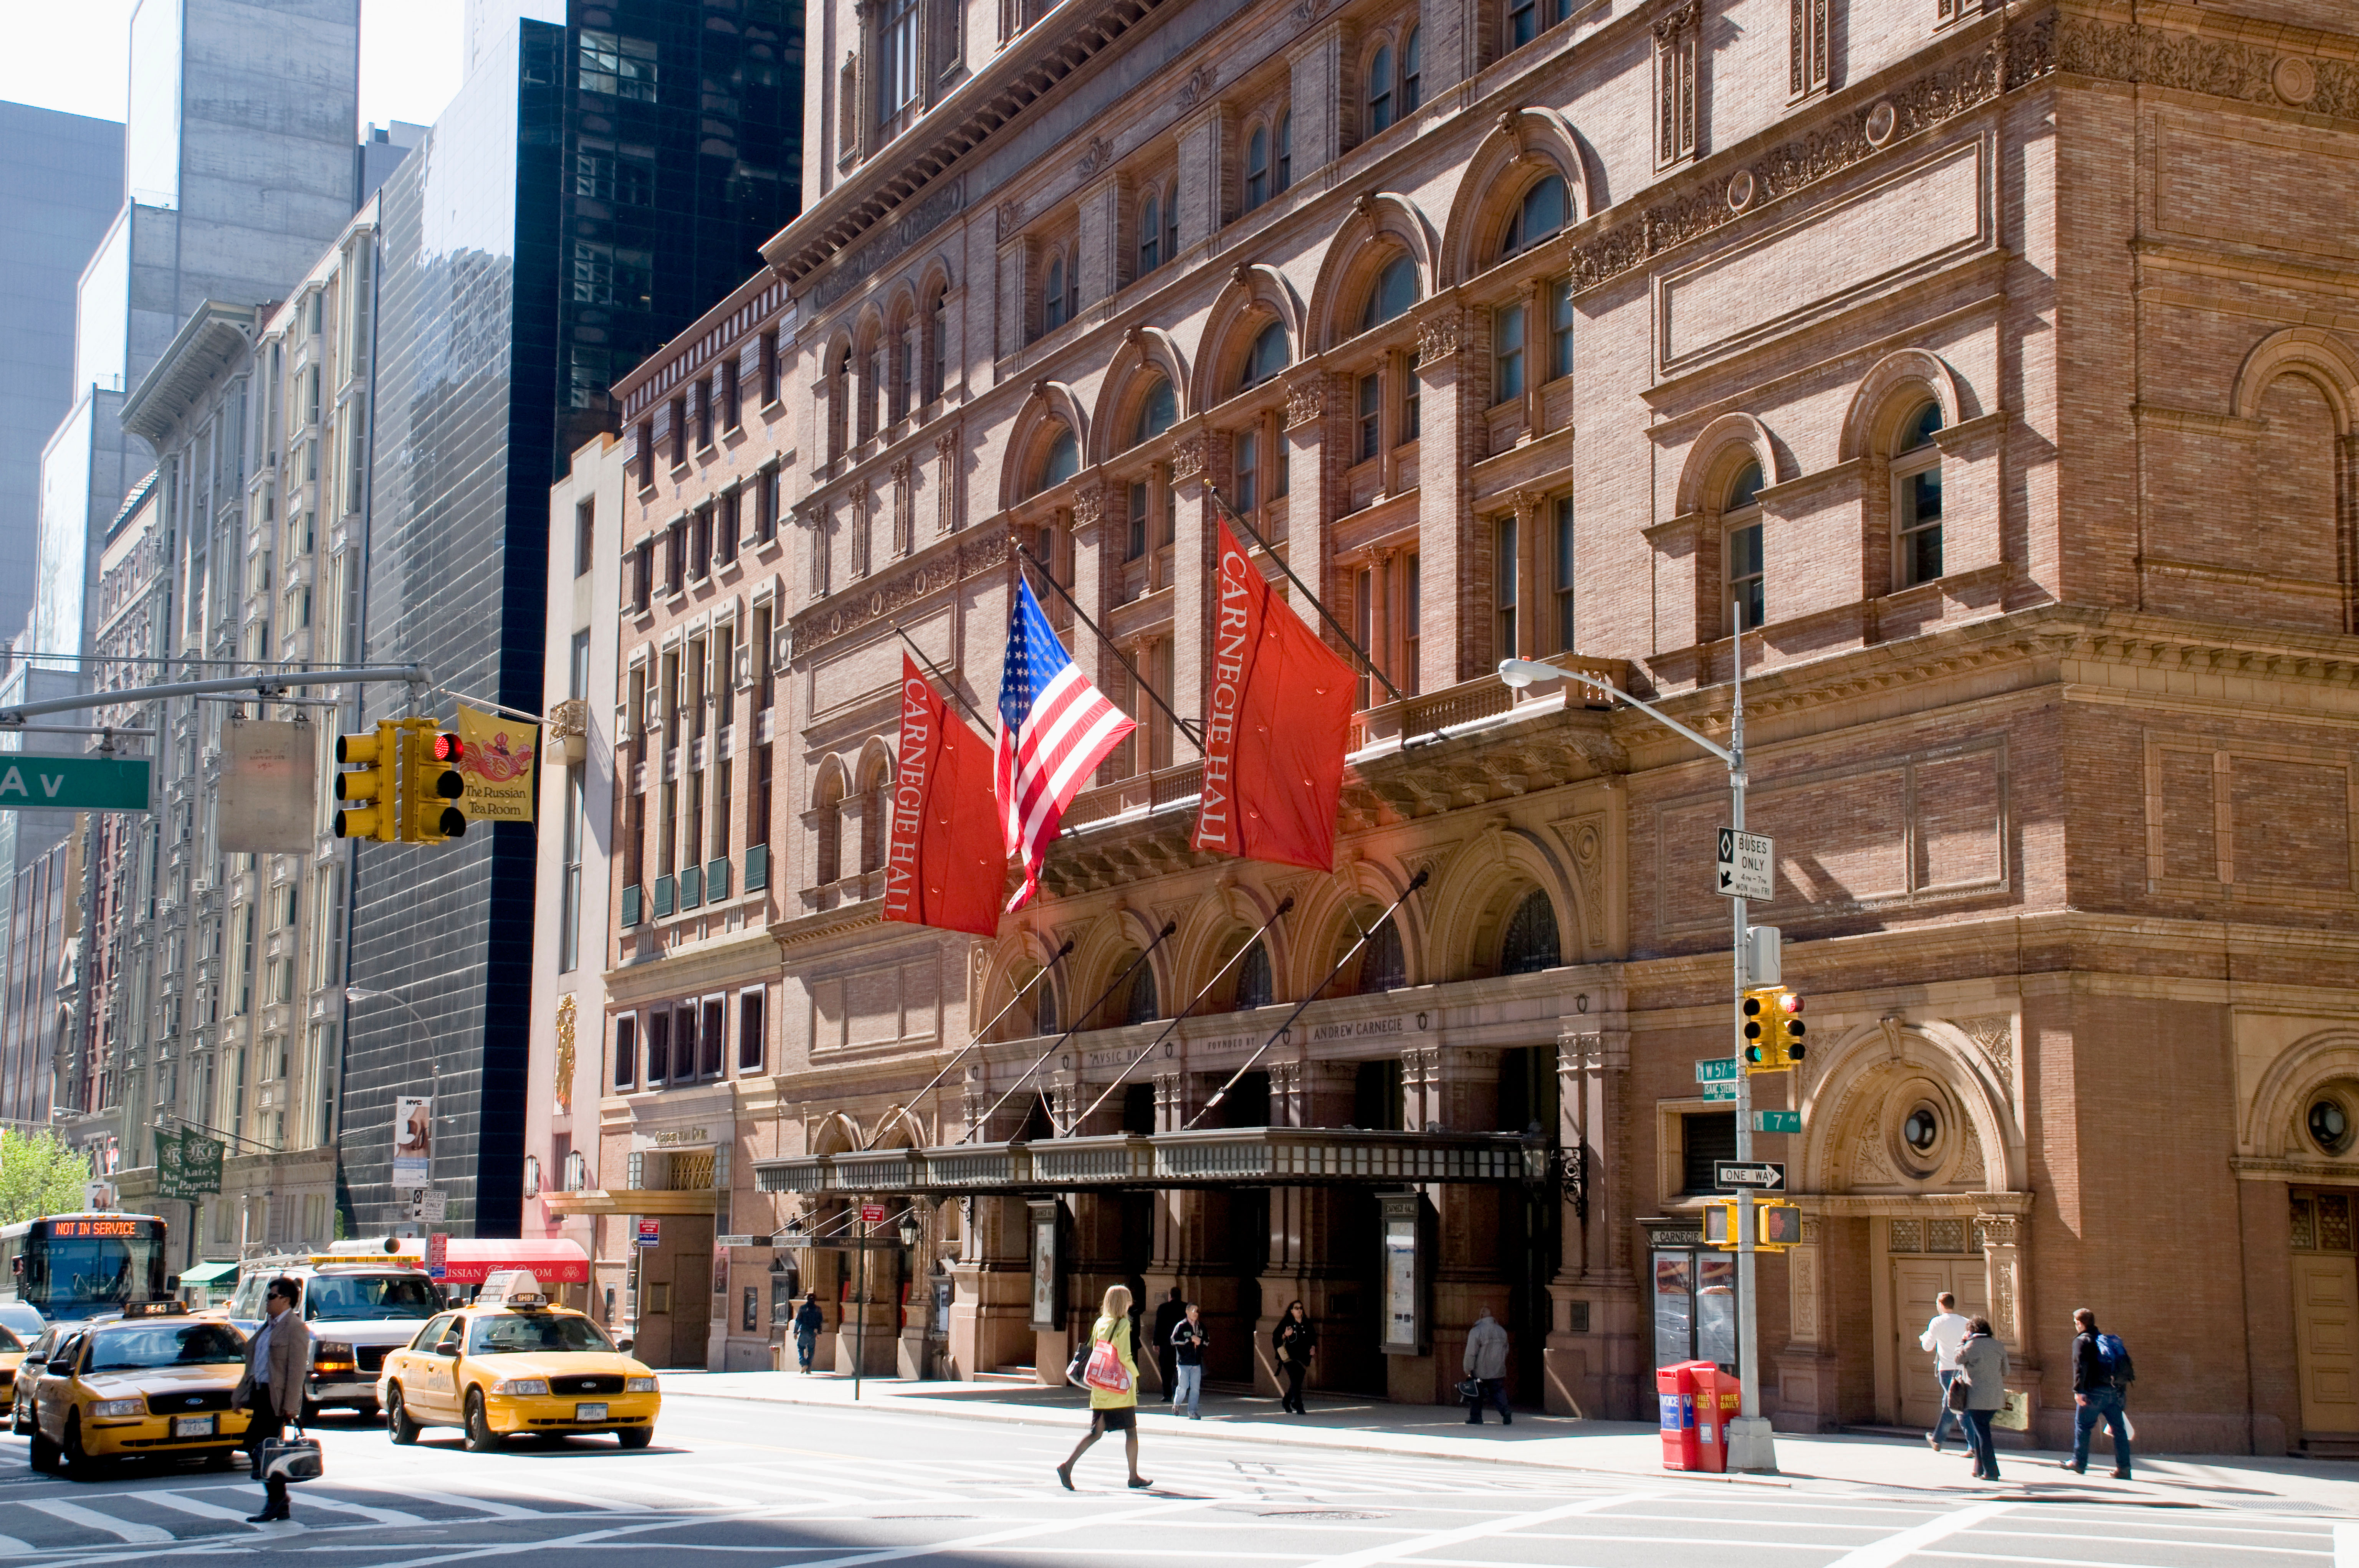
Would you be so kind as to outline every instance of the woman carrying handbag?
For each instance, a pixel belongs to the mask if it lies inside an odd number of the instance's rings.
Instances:
[[[1286,1381],[1281,1409],[1291,1413],[1308,1414],[1301,1392],[1315,1352],[1317,1332],[1301,1300],[1292,1300],[1272,1336],[1272,1350]]]
[[[1113,1285],[1104,1292],[1100,1314],[1093,1327],[1090,1346],[1081,1379],[1091,1391],[1092,1425],[1057,1473],[1060,1485],[1072,1491],[1071,1469],[1085,1452],[1105,1433],[1118,1431],[1125,1433],[1129,1487],[1145,1488],[1153,1484],[1138,1472],[1138,1440],[1136,1418],[1137,1376],[1130,1310],[1133,1293],[1124,1285]]]
[[[1962,1375],[1951,1383],[1947,1395],[1952,1408],[1963,1415],[1974,1462],[1975,1477],[1995,1482],[1999,1479],[1992,1425],[1993,1417],[2005,1407],[2008,1356],[1986,1318],[1973,1318],[1958,1353]],[[1962,1407],[1957,1400],[1961,1392],[1964,1397]]]

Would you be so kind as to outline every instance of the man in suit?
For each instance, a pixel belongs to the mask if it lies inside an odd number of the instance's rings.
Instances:
[[[271,1280],[266,1292],[266,1317],[247,1344],[246,1369],[233,1397],[233,1404],[251,1412],[246,1435],[255,1479],[263,1480],[264,1444],[280,1437],[288,1422],[299,1419],[310,1363],[310,1336],[299,1314],[292,1310],[300,1292],[295,1280],[283,1276]],[[271,1477],[266,1481],[266,1502],[263,1511],[247,1521],[257,1523],[291,1519],[286,1481]]]

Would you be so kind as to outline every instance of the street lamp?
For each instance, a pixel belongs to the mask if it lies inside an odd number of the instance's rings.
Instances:
[[[1725,1455],[1730,1471],[1774,1473],[1777,1467],[1769,1422],[1761,1414],[1753,1190],[1739,1188],[1736,1244],[1738,1269],[1740,1418],[1728,1425]],[[1505,685],[1519,689],[1547,680],[1566,680],[1612,697],[1648,716],[1721,760],[1727,769],[1732,830],[1742,835],[1745,826],[1745,773],[1742,696],[1742,632],[1736,639],[1728,745],[1723,747],[1647,702],[1616,687],[1600,675],[1527,659],[1509,658],[1500,661],[1496,671]],[[1744,1163],[1752,1158],[1750,1077],[1744,1056],[1742,998],[1747,984],[1747,905],[1745,897],[1735,896],[1734,903],[1732,1044],[1736,1091],[1735,1116],[1736,1161]]]
[[[898,1227],[899,1238],[904,1248],[913,1250],[917,1248],[921,1238],[921,1229],[912,1212],[905,1215]]]

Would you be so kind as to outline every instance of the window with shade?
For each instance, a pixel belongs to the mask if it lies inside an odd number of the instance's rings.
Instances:
[[[1519,576],[1519,522],[1513,514],[1499,518],[1495,526],[1494,557],[1495,653],[1501,658],[1516,656],[1518,649]]]
[[[1763,487],[1763,473],[1758,461],[1747,460],[1732,479],[1722,511],[1726,591],[1725,599],[1733,605],[1736,631],[1750,630],[1762,625],[1766,615],[1766,580],[1762,514],[1757,494]]]
[[[1569,653],[1577,650],[1575,611],[1575,537],[1572,496],[1553,497],[1549,510],[1551,583],[1554,614],[1554,639],[1556,651]]]
[[[1940,404],[1929,401],[1912,413],[1901,426],[1892,466],[1896,527],[1897,587],[1906,588],[1934,580],[1943,575],[1940,452],[1935,439],[1942,423]]]

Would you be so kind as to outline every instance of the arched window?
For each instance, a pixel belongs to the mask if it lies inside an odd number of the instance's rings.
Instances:
[[[1078,471],[1078,444],[1070,427],[1059,426],[1059,432],[1048,448],[1039,480],[1031,492],[1036,493],[1072,478]]]
[[[923,399],[929,405],[940,398],[946,383],[948,349],[947,287],[938,283],[931,290],[925,310],[927,336],[926,373]]]
[[[1395,118],[1395,92],[1393,54],[1388,44],[1377,48],[1370,60],[1366,84],[1366,102],[1369,136],[1379,134],[1390,126]]]
[[[1033,992],[1035,1033],[1043,1035],[1060,1033],[1061,1029],[1060,1010],[1055,982],[1053,977],[1041,980]]]
[[[1356,994],[1376,994],[1400,988],[1407,983],[1405,954],[1397,924],[1387,919],[1367,942],[1363,951]]]
[[[1060,251],[1052,254],[1046,268],[1042,301],[1043,331],[1053,331],[1067,320],[1066,300],[1066,262]]]
[[[1726,598],[1734,600],[1739,631],[1762,625],[1766,612],[1766,584],[1761,510],[1756,497],[1765,481],[1759,462],[1748,460],[1731,481],[1722,515],[1725,549]]]
[[[1419,283],[1414,259],[1405,254],[1397,254],[1380,271],[1364,308],[1360,328],[1363,332],[1394,319],[1405,313],[1418,299]]]
[[[1158,377],[1147,394],[1135,422],[1132,444],[1147,440],[1168,430],[1176,421],[1176,396],[1169,380]]]
[[[1142,276],[1156,269],[1163,260],[1161,203],[1159,191],[1151,187],[1143,197],[1138,213],[1136,252],[1138,275]]]
[[[1250,211],[1264,203],[1270,196],[1269,173],[1269,137],[1266,126],[1256,125],[1248,137],[1243,210]]]
[[[847,443],[847,429],[853,387],[851,346],[847,342],[838,349],[830,368],[828,395],[829,406],[828,441],[829,460],[832,462],[842,456]]]
[[[1557,967],[1563,962],[1554,906],[1545,892],[1536,889],[1527,894],[1510,914],[1503,938],[1499,972],[1504,975],[1522,974]]]
[[[1177,179],[1176,175],[1165,188],[1163,200],[1164,212],[1164,254],[1168,260],[1176,260],[1180,250],[1180,214],[1178,198]]]
[[[859,870],[863,875],[882,867],[885,841],[886,805],[889,791],[889,766],[880,762],[869,778],[861,796]]]
[[[1561,176],[1550,175],[1532,186],[1523,197],[1516,212],[1509,217],[1500,248],[1501,259],[1513,256],[1561,232],[1567,216],[1567,189]]]
[[[1290,186],[1291,110],[1280,114],[1276,136],[1277,151],[1274,192],[1282,192]]]
[[[841,878],[841,827],[842,780],[832,768],[821,781],[814,810],[813,826],[815,835],[813,886],[824,887],[836,881]]]
[[[1240,1011],[1270,1005],[1274,1000],[1274,982],[1269,957],[1265,945],[1256,939],[1245,955],[1239,968],[1234,1007]]]
[[[1239,386],[1240,392],[1267,382],[1287,367],[1290,362],[1290,352],[1283,322],[1273,321],[1266,325],[1254,340]]]
[[[1913,412],[1900,428],[1894,461],[1897,586],[1906,588],[1937,579],[1943,575],[1940,454],[1934,438],[1943,424],[1939,403],[1929,401]]]
[[[1159,1016],[1159,1009],[1157,984],[1151,966],[1142,965],[1134,977],[1126,998],[1123,1021],[1125,1024],[1136,1024],[1149,1022]]]
[[[1412,26],[1404,42],[1401,54],[1400,114],[1404,117],[1415,113],[1421,103],[1421,27]]]
[[[897,423],[908,416],[913,396],[917,392],[917,345],[913,325],[906,313],[897,310],[889,328],[887,343],[889,368],[887,398],[890,422]]]

